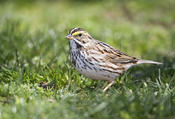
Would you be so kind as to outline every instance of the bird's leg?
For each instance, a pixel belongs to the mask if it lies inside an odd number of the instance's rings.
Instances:
[[[111,82],[112,81],[105,81],[105,83],[102,88],[103,90],[107,85],[107,84]]]
[[[112,86],[114,82],[114,80],[110,82],[103,90],[104,93],[108,88]]]

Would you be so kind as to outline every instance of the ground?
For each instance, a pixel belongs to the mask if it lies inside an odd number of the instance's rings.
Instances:
[[[53,0],[49,1],[45,0],[41,1],[30,0],[30,2],[20,0],[12,1],[9,0],[5,2],[1,0],[0,3],[0,118],[5,119],[35,119],[40,118],[45,119],[49,118],[56,119],[59,117],[63,119],[111,119],[115,118],[120,119],[173,119],[175,116],[175,41],[175,9],[173,0],[167,0],[166,3],[162,0],[146,1],[148,0],[134,1],[121,1],[109,0],[83,1],[70,0],[62,1]],[[142,65],[134,67],[130,69],[118,79],[112,87],[103,94],[102,87],[107,83],[104,81],[95,81],[87,78],[78,73],[71,65],[69,57],[69,49],[68,42],[65,38],[69,30],[74,27],[81,27],[88,31],[94,38],[103,41],[124,52],[130,55],[145,59],[158,61],[164,63],[162,66],[152,65]],[[51,82],[53,86],[43,89],[40,84]]]

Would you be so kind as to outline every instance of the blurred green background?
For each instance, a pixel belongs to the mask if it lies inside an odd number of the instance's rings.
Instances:
[[[0,118],[6,119],[11,118],[44,118],[55,118],[59,117],[68,119],[75,118],[92,118],[96,119],[102,117],[107,119],[111,118],[132,119],[148,118],[153,119],[157,118],[161,119],[174,117],[175,107],[175,53],[175,0],[109,0],[0,0]],[[107,43],[124,52],[136,57],[163,62],[164,66],[145,65],[134,67],[121,77],[119,82],[117,80],[115,85],[105,94],[101,92],[101,88],[105,82],[101,81],[94,81],[86,78],[79,74],[71,65],[69,58],[69,49],[68,42],[65,38],[69,30],[74,27],[79,27],[83,28],[91,34],[96,39]],[[47,89],[39,88],[40,83],[53,81],[54,87]]]

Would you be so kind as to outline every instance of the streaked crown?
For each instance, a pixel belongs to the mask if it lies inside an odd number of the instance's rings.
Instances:
[[[85,30],[81,28],[72,28],[69,32],[70,35],[72,35],[77,32],[84,31],[85,33]]]
[[[86,43],[92,40],[93,38],[89,35],[90,34],[83,29],[81,28],[72,28],[69,32],[69,36],[67,38],[70,40],[75,40],[75,38],[78,42],[79,41],[83,43]]]

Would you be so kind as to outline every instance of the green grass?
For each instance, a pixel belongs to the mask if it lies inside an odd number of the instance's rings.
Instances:
[[[65,119],[114,119],[174,119],[175,117],[175,34],[174,25],[175,27],[174,0],[169,0],[165,1],[161,0],[148,1],[144,0],[138,1],[117,1],[111,0],[110,2],[106,0],[85,2],[72,0],[62,2],[54,1],[50,2],[46,1],[39,1],[35,2],[31,0],[30,3],[23,2],[19,0],[12,2],[1,2],[0,5],[0,119],[41,119],[45,119],[49,118],[54,119],[60,118]],[[107,83],[103,81],[95,81],[87,78],[79,74],[72,66],[69,59],[69,50],[68,41],[64,38],[72,27],[81,27],[87,30],[95,38],[105,42],[131,55],[141,58],[163,62],[164,66],[146,65],[142,65],[134,67],[121,76],[111,88],[106,92],[102,94],[102,86]],[[43,82],[53,82],[54,87],[45,89],[38,86]]]

